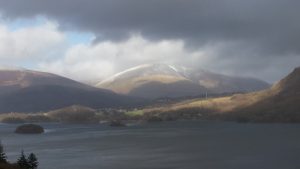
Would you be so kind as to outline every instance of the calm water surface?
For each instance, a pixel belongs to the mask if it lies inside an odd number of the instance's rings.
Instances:
[[[112,128],[105,125],[77,125],[55,124],[40,124],[48,131],[44,134],[40,135],[20,135],[12,133],[17,125],[7,124],[0,124],[0,136],[10,161],[15,161],[23,148],[27,152],[33,152],[37,154],[40,164],[40,169],[156,169],[300,169],[300,124],[243,124],[227,122],[176,121],[178,122],[167,122],[150,124],[136,125],[124,128]]]

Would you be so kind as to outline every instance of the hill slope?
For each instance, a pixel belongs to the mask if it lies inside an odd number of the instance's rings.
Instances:
[[[237,120],[242,119],[248,121],[284,122],[300,122],[300,68],[296,68],[293,72],[279,82],[275,84],[270,88],[262,91],[245,94],[237,94],[232,96],[208,99],[200,99],[190,100],[171,105],[167,105],[163,107],[144,110],[150,113],[157,112],[161,114],[168,113],[173,114],[190,114],[199,115],[203,118],[218,119]]]
[[[293,72],[276,84],[270,89],[262,92],[247,96],[244,96],[249,99],[254,96],[258,97],[258,100],[254,103],[250,105],[239,108],[234,111],[234,114],[240,114],[244,117],[260,119],[262,121],[266,121],[293,122],[300,122],[300,68],[296,68]]]
[[[94,108],[128,106],[135,104],[137,100],[116,94],[110,91],[96,88],[53,74],[28,70],[24,70],[20,69],[16,70],[2,70],[0,72],[0,112],[31,112],[51,110],[76,104],[80,105],[89,106]]]
[[[108,89],[116,92],[133,96],[144,97],[149,98],[172,97],[193,96],[198,95],[202,95],[206,93],[221,93],[244,92],[261,90],[270,86],[267,83],[253,78],[246,78],[232,77],[202,70],[185,68],[186,67],[180,67],[163,64],[146,64],[129,69],[115,75],[97,84],[96,87]]]

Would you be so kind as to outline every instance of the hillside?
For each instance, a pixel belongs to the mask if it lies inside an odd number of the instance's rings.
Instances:
[[[92,88],[83,84],[77,82],[70,79],[55,75],[50,73],[34,71],[25,69],[0,69],[0,93],[4,93],[9,92],[20,89],[25,88],[36,86],[47,85],[56,85],[70,87],[92,89]]]
[[[300,68],[296,68],[293,72],[276,84],[269,90],[253,95],[257,97],[260,96],[257,101],[250,105],[239,108],[233,112],[234,114],[241,113],[241,116],[245,117],[249,116],[250,117],[255,116],[253,117],[258,118],[263,121],[267,120],[268,121],[271,117],[272,121],[300,122]],[[249,97],[254,97],[250,95]]]
[[[44,114],[45,115],[55,121],[67,123],[86,123],[99,122],[99,119],[97,122],[96,114],[96,110],[95,110],[91,108],[82,106],[75,105],[71,105],[73,106],[63,108],[56,110],[50,111]]]
[[[246,92],[250,92],[262,90],[267,88],[271,86],[267,83],[261,80],[253,78],[245,77],[236,77],[219,74],[200,69],[189,69],[185,71],[185,77],[186,75],[189,79],[195,83],[197,83],[202,86],[209,89],[215,93],[227,93]]]
[[[196,118],[220,119],[231,120],[253,121],[270,122],[300,122],[300,68],[296,68],[293,72],[270,88],[262,91],[245,94],[237,94],[232,96],[208,99],[199,99],[189,100],[171,105],[168,105],[156,108],[145,109],[145,113],[167,116],[186,116],[187,114]]]
[[[32,112],[52,110],[77,104],[94,108],[110,107],[131,106],[141,102],[141,101],[121,95],[119,95],[107,90],[95,88],[60,76],[48,73],[34,71],[22,69],[10,70],[6,70],[0,69],[0,113],[9,112]]]
[[[226,93],[245,92],[261,90],[270,86],[267,83],[253,78],[247,78],[233,77],[214,73],[199,69],[194,69],[163,64],[145,64],[147,65],[142,65],[123,71],[103,81],[99,82],[96,86],[100,88],[108,89],[118,93],[134,96],[149,98],[157,98],[168,97],[172,98],[177,97],[193,96],[202,95],[207,93],[220,94]]]

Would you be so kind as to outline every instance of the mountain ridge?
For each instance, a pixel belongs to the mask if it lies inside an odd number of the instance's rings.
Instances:
[[[214,98],[186,100],[185,101],[169,105],[168,104],[161,107],[146,109],[145,110],[149,115],[157,113],[161,116],[181,116],[179,115],[191,116],[197,118],[216,120],[231,120],[243,122],[288,122],[300,122],[300,67],[298,67],[291,72],[291,73],[269,88],[264,90],[250,93],[240,94],[235,94],[230,96]]]
[[[180,66],[176,66],[164,64],[145,64],[128,69],[100,82],[95,85],[97,87],[111,90],[115,92],[132,96],[144,97],[153,99],[161,97],[180,97],[202,95],[205,93],[226,93],[245,92],[261,90],[269,87],[269,84],[260,80],[253,78],[234,77],[210,72],[200,69],[193,69]],[[190,92],[184,93],[184,91],[187,87],[180,88],[182,85],[173,90],[174,95],[167,95],[173,92],[171,91],[162,94],[162,89],[157,88],[160,86],[167,89],[169,84],[175,86],[176,82],[185,83],[189,86],[194,86],[194,93]],[[155,84],[152,89],[150,84]],[[136,93],[137,89],[140,93]],[[155,88],[158,89],[156,92]]]
[[[96,88],[67,78],[50,73],[28,70],[8,70],[2,69],[0,72],[0,113],[9,112],[31,112],[46,111],[60,108],[76,104],[87,106],[94,108],[113,107],[132,106],[139,102],[137,99],[115,93],[109,90]]]

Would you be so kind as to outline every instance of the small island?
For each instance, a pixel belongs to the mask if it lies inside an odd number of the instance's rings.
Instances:
[[[121,120],[113,120],[110,122],[110,126],[113,127],[126,127],[126,123],[125,125]]]
[[[44,128],[42,126],[34,124],[26,124],[22,125],[16,128],[15,133],[22,134],[39,134],[44,133]]]

